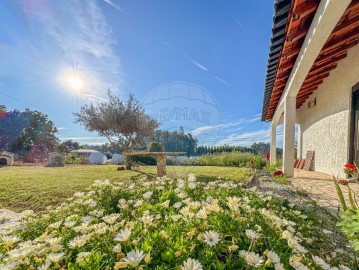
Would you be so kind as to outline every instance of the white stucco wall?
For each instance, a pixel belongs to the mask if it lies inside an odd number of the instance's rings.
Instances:
[[[315,150],[315,171],[321,172],[337,176],[344,176],[343,171],[343,166],[348,160],[350,121],[350,113],[352,88],[359,80],[359,46],[356,46],[348,51],[348,56],[339,62],[337,68],[331,71],[330,74],[318,88],[297,111],[297,122],[300,126],[301,138],[301,154],[304,159],[307,151],[311,150]],[[316,106],[308,109],[307,102],[315,99],[316,97]]]

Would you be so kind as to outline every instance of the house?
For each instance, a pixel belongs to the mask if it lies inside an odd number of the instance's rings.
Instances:
[[[2,151],[4,152],[0,152],[0,166],[9,165],[7,166],[12,166],[14,163],[14,154],[11,153],[6,151]]]
[[[295,128],[297,124],[297,158],[303,159],[308,151],[314,151],[314,170],[328,174],[341,175],[343,170],[343,165],[348,162],[355,162],[359,164],[359,48],[359,0],[277,0],[274,5],[275,10],[265,87],[262,114],[262,121],[271,121],[271,162],[276,163],[276,148],[277,126],[283,123],[283,171],[288,176],[294,176],[293,164],[294,160]]]

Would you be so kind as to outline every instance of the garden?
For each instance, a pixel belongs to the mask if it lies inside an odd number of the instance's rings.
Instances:
[[[294,190],[290,180],[279,169],[281,164],[268,164],[268,143],[254,143],[251,147],[227,146],[197,146],[198,140],[181,127],[176,131],[158,130],[160,123],[147,114],[132,94],[126,103],[109,91],[109,101],[96,106],[92,104],[83,106],[79,113],[75,113],[75,122],[84,126],[88,130],[108,139],[109,143],[94,149],[70,140],[60,143],[55,134],[57,130],[44,114],[27,110],[23,112],[15,111],[7,114],[1,130],[7,130],[17,122],[20,128],[32,122],[31,127],[14,130],[14,141],[5,141],[21,162],[13,166],[2,167],[0,171],[0,208],[19,212],[17,221],[10,216],[0,216],[0,270],[23,269],[66,269],[70,270],[127,269],[173,269],[190,270],[213,269],[329,269],[334,270],[359,269],[356,254],[359,250],[358,210],[357,195],[351,188],[347,179],[333,179],[343,211],[338,215],[328,211],[309,198],[305,190]],[[173,157],[167,160],[167,176],[156,178],[156,160],[151,152],[184,152],[188,156],[180,161]],[[80,149],[94,151],[104,159],[98,165],[89,165],[90,157],[78,155]],[[60,167],[38,163],[54,151],[63,163]],[[348,177],[357,181],[358,167],[348,163],[345,168]],[[122,161],[107,161],[107,156],[122,153],[126,158]],[[44,137],[52,139],[41,145],[32,143]],[[35,134],[32,130],[42,130],[40,123],[51,128]],[[348,188],[348,198],[344,198],[343,188]]]
[[[270,192],[262,193],[254,189],[244,189],[239,182],[215,178],[197,179],[195,175],[189,173],[188,177],[175,179],[166,177],[149,180],[142,178],[134,180],[110,181],[97,180],[84,192],[78,192],[58,206],[49,207],[46,213],[38,213],[31,211],[23,211],[23,225],[9,229],[8,234],[1,237],[0,244],[0,269],[182,269],[188,270],[213,269],[354,269],[354,258],[334,241],[337,236],[336,227],[323,229],[322,221],[315,212],[274,196]]]

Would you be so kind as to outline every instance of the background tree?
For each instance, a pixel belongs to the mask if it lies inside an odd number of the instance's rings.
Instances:
[[[0,114],[2,114],[6,112],[7,110],[6,106],[5,105],[1,105],[0,103]]]
[[[157,121],[146,114],[144,109],[134,97],[131,93],[129,99],[125,102],[113,94],[109,90],[108,95],[108,101],[103,102],[98,105],[93,104],[82,106],[79,113],[74,113],[75,119],[75,123],[80,123],[88,130],[92,132],[97,132],[99,135],[107,138],[111,144],[120,146],[124,152],[132,151],[138,147],[145,139],[151,137],[160,124]],[[127,158],[127,168],[131,169],[131,159]]]
[[[67,140],[62,143],[62,144],[67,147],[68,151],[76,150],[80,149],[80,145],[79,143],[72,140]]]
[[[268,143],[260,142],[258,143],[253,143],[251,147],[255,152],[256,153],[261,155],[265,155],[265,154],[270,152],[270,144]]]
[[[30,120],[28,124],[23,128],[21,132],[17,138],[12,144],[12,150],[15,152],[22,153],[29,161],[34,162],[37,158],[42,160],[47,157],[48,153],[54,151],[55,146],[58,144],[58,139],[55,135],[58,131],[53,122],[49,120],[47,115],[37,111],[33,111],[26,109],[24,113],[29,115]],[[22,114],[20,113],[20,119]]]
[[[4,150],[16,153],[23,157],[29,161],[33,161],[37,159],[42,159],[47,156],[48,153],[54,150],[54,146],[59,142],[56,136],[57,130],[53,122],[49,120],[47,115],[37,111],[33,111],[29,109],[25,109],[25,111],[21,112],[17,110],[2,113],[0,119],[0,151]]]
[[[192,156],[196,154],[196,150],[198,142],[199,141],[189,133],[185,133],[183,128],[180,127],[179,131],[175,131],[157,130],[155,131],[154,136],[146,141],[147,145],[150,141],[161,142],[163,145],[165,151],[176,152],[187,152],[187,156]]]

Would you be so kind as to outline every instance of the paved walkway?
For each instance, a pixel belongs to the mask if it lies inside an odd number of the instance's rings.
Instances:
[[[329,175],[313,171],[299,170],[295,168],[295,175],[292,179],[292,184],[297,188],[305,189],[308,193],[309,197],[318,202],[322,206],[330,209],[331,210],[337,211],[340,204],[335,187],[333,181],[333,177]],[[350,187],[354,190],[359,193],[359,183],[350,183]],[[343,192],[346,199],[348,198],[348,194],[346,186],[341,186]]]

